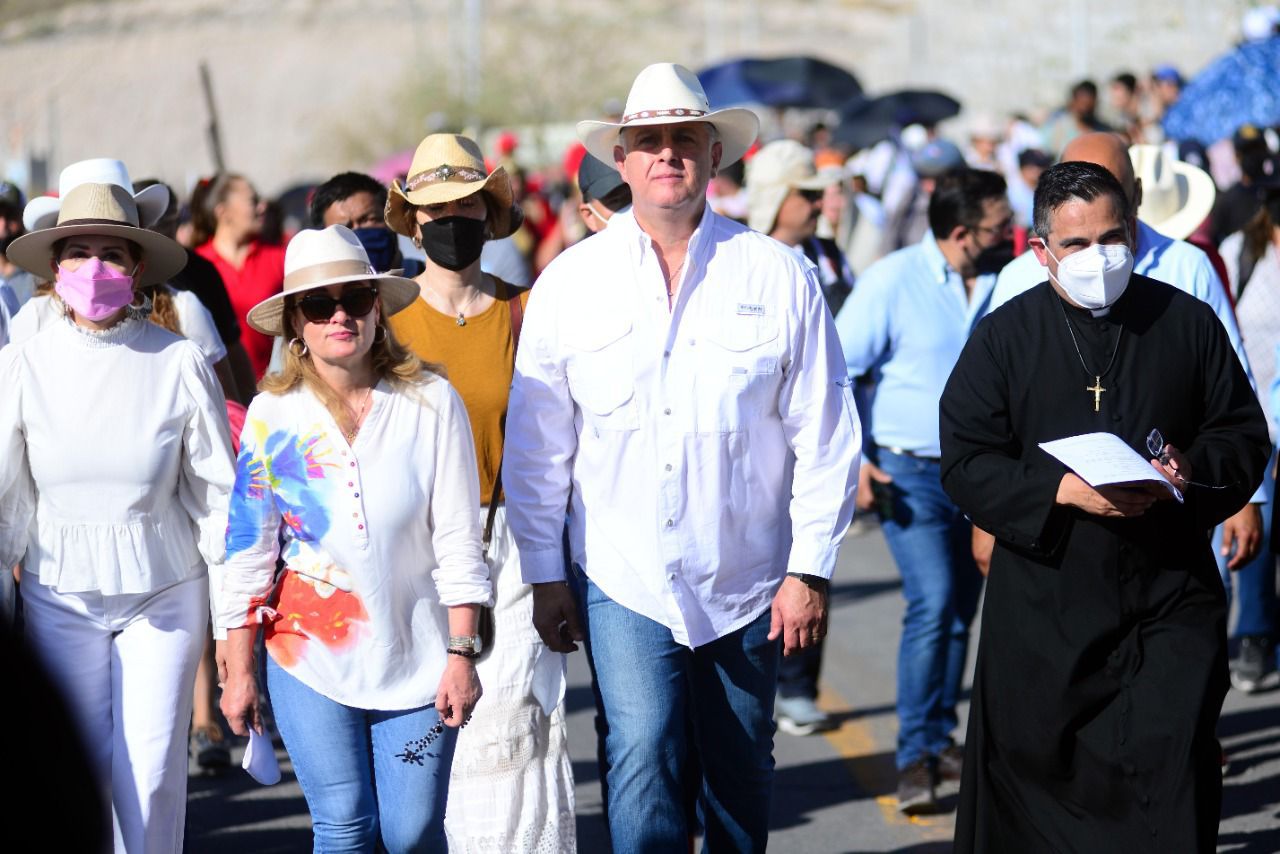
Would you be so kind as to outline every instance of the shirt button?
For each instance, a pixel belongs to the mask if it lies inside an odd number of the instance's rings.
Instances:
[[[358,524],[357,528],[359,529],[357,530],[362,530],[364,529],[364,525],[362,524]]]
[[[665,471],[670,472],[673,470],[673,466],[670,464],[666,464],[664,468],[665,468]]]
[[[664,411],[664,415],[671,415],[672,411],[670,408],[665,408]]]
[[[349,464],[351,468],[356,466],[356,463],[353,461]]]
[[[670,529],[674,526],[674,522],[672,519],[668,519],[665,524],[666,528]]]
[[[355,498],[359,498],[360,496],[361,495],[357,492],[355,492],[354,495]]]
[[[353,518],[358,518],[359,516],[358,511],[357,513],[353,513]]]
[[[354,487],[354,482],[349,482],[348,485],[348,487]]]

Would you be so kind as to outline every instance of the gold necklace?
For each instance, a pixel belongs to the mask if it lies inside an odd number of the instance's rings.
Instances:
[[[686,263],[688,256],[687,250],[686,254],[680,263],[667,279],[666,286],[669,299],[674,297],[675,284]]]
[[[371,385],[366,393],[364,401],[358,413],[356,413],[352,424],[352,428],[344,434],[348,444],[352,444],[360,428],[360,422],[370,401],[373,388]],[[351,411],[349,404],[346,407]]]

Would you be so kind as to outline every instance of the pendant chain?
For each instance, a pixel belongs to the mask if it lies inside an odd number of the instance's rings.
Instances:
[[[1107,390],[1101,386],[1101,379],[1109,373],[1116,359],[1124,331],[1124,324],[1116,324],[1119,328],[1111,356],[1104,370],[1098,374],[1091,372],[1084,358],[1071,322],[1060,299],[1059,307],[1081,365],[1087,376],[1093,376],[1095,380],[1094,386],[1086,388],[1086,391],[1092,393],[1094,397],[1094,412],[1100,411],[1100,402],[1101,394]]]

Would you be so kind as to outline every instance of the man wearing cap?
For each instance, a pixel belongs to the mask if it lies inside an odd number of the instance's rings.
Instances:
[[[937,408],[945,382],[971,331],[982,317],[996,277],[987,260],[1007,245],[1013,221],[1003,178],[993,172],[963,168],[939,179],[929,204],[930,230],[919,244],[891,254],[864,271],[853,294],[836,319],[850,375],[859,378],[860,408],[868,420],[858,494],[859,510],[878,509],[887,543],[902,577],[906,608],[897,667],[898,746],[896,756],[899,810],[908,814],[934,810],[938,779],[960,779],[962,751],[951,736],[958,724],[956,709],[970,630],[982,582],[968,547],[971,525],[942,491]]]
[[[609,221],[617,213],[627,209],[632,205],[631,188],[624,182],[617,168],[589,154],[584,154],[578,170],[577,179],[581,199],[578,210],[585,226],[592,233],[598,233],[607,227]]]
[[[910,165],[916,177],[915,184],[901,202],[887,211],[888,223],[885,229],[885,244],[882,250],[887,253],[918,244],[929,229],[928,212],[930,198],[938,178],[947,173],[965,167],[964,155],[956,145],[944,139],[933,139],[910,153]]]
[[[614,852],[684,850],[688,835],[682,792],[690,743],[703,761],[702,809],[707,850],[764,851],[772,781],[772,711],[779,657],[811,647],[826,633],[826,587],[852,513],[860,432],[844,365],[814,269],[777,243],[712,212],[705,199],[713,171],[740,158],[758,134],[758,119],[747,110],[711,111],[696,76],[683,67],[666,63],[649,66],[636,78],[621,122],[580,122],[579,135],[594,157],[614,162],[633,193],[633,208],[611,218],[609,228],[565,251],[543,272],[528,304],[511,396],[504,472],[509,518],[522,555],[524,578],[535,586],[534,623],[549,648],[569,652],[586,639],[594,657],[608,728],[608,815]],[[585,576],[587,625],[584,633],[565,574],[562,538],[567,504],[571,561]]]
[[[1089,161],[1109,170],[1125,190],[1136,229],[1133,255],[1135,273],[1173,285],[1208,304],[1224,326],[1232,346],[1252,383],[1250,365],[1225,288],[1205,253],[1181,238],[1191,233],[1210,214],[1215,192],[1212,179],[1199,168],[1169,159],[1158,146],[1139,145],[1127,148],[1122,138],[1114,133],[1094,133],[1078,137],[1063,151],[1063,161]],[[1270,489],[1264,484],[1245,507],[1224,522],[1216,536],[1221,542],[1220,554],[1231,557],[1227,565],[1232,570],[1245,566],[1259,553],[1263,535],[1262,509]],[[988,312],[1046,280],[1045,270],[1033,252],[1027,252],[1012,261],[1000,273]],[[985,537],[974,549],[988,553],[995,541]]]

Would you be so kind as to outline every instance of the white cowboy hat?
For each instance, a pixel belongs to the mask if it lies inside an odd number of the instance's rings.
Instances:
[[[163,283],[186,266],[188,256],[182,246],[170,238],[142,227],[139,222],[140,213],[131,191],[113,183],[83,183],[72,188],[60,201],[55,224],[25,234],[13,241],[6,250],[6,258],[42,279],[49,278],[54,243],[67,237],[82,235],[121,237],[141,247],[145,268],[136,283],[142,286]],[[28,203],[28,209],[39,199]]]
[[[350,282],[368,281],[376,286],[384,317],[394,314],[412,304],[419,296],[419,284],[394,272],[378,274],[369,261],[366,251],[353,232],[345,226],[336,224],[323,229],[303,230],[293,237],[286,250],[283,291],[257,304],[248,312],[247,321],[252,328],[266,335],[278,336],[283,334],[282,317],[286,297],[318,288]]]
[[[1196,166],[1170,158],[1160,146],[1143,144],[1130,146],[1129,152],[1136,176],[1142,183],[1142,200],[1137,216],[1145,223],[1164,235],[1177,239],[1185,239],[1199,227],[1210,213],[1216,197],[1216,187],[1211,176]]]
[[[31,200],[24,211],[23,219],[25,230],[30,231],[51,227],[57,220],[62,201],[72,189],[84,183],[113,184],[129,192],[137,206],[140,225],[145,228],[150,228],[164,215],[169,202],[169,190],[163,185],[152,185],[135,194],[126,167],[121,161],[107,158],[95,158],[74,163],[64,168],[59,177],[58,197],[41,196]]]
[[[613,149],[623,128],[697,121],[709,122],[718,130],[722,147],[721,168],[731,165],[743,157],[759,135],[759,119],[752,111],[739,108],[712,111],[703,87],[694,73],[682,66],[670,63],[657,63],[644,68],[636,78],[630,91],[620,122],[582,121],[577,124],[577,134],[589,153],[608,164],[614,162]]]
[[[816,173],[813,150],[793,140],[778,140],[762,146],[746,164],[745,181],[748,199],[748,226],[754,230],[767,234],[773,229],[778,212],[791,190],[821,190],[841,180],[842,171]]]

